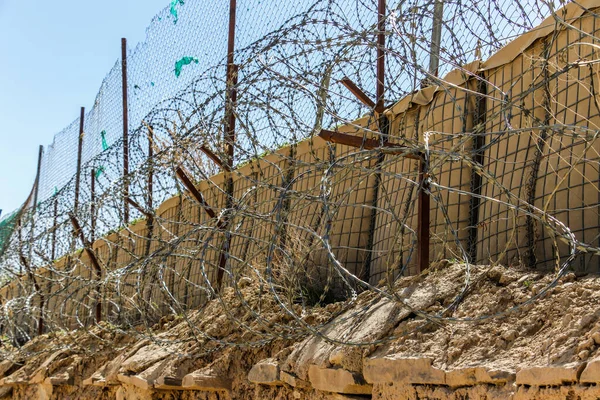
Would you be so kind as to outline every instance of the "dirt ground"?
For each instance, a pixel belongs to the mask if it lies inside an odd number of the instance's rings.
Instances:
[[[47,398],[265,399],[392,398],[507,398],[549,398],[548,388],[531,391],[528,385],[520,386],[509,380],[500,387],[472,387],[470,396],[444,383],[437,387],[408,385],[390,390],[398,382],[383,386],[364,382],[363,373],[368,360],[392,356],[403,359],[430,359],[432,368],[448,372],[476,367],[513,374],[527,368],[553,366],[577,366],[579,375],[585,364],[597,359],[600,342],[600,277],[596,275],[579,276],[569,273],[555,281],[556,275],[496,266],[470,266],[440,262],[422,275],[402,278],[394,286],[394,290],[365,291],[353,300],[305,309],[291,304],[286,311],[264,287],[250,278],[242,278],[236,289],[227,288],[220,299],[212,300],[203,308],[183,316],[166,316],[155,326],[126,332],[104,323],[88,330],[50,333],[34,339],[21,348],[12,348],[5,343],[1,349],[0,376],[0,398],[12,399]],[[255,364],[269,358],[277,375],[270,382],[251,382],[247,377]],[[199,372],[216,380],[214,385],[188,390],[181,386],[187,375]],[[337,375],[321,384],[318,374],[347,372],[358,379],[350,389],[337,385]],[[291,384],[283,379],[283,374],[296,380]]]

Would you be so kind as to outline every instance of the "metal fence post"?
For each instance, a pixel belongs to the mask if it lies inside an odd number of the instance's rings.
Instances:
[[[34,198],[33,204],[34,208],[34,213],[35,211],[35,207],[37,206],[39,190],[39,186],[41,170],[41,165],[43,153],[43,147],[41,144],[39,147],[38,158],[37,169],[35,185]]]
[[[122,101],[123,123],[123,214],[124,224],[127,225],[129,221],[129,206],[126,199],[129,197],[129,153],[128,130],[128,95],[127,86],[128,88],[127,79],[127,53],[126,55],[127,43],[126,38],[121,38],[121,56],[122,78]]]
[[[443,18],[443,14],[444,0],[435,0],[434,6],[433,19],[432,39],[429,63],[429,73],[437,77],[438,75],[439,63],[441,44],[441,39]]]
[[[474,136],[473,151],[473,162],[479,165],[483,165],[484,159],[483,148],[485,140],[484,134],[486,121],[486,104],[487,86],[483,75],[480,75],[480,79],[478,83],[477,91],[479,94],[476,98],[476,103],[473,120],[473,132]],[[479,213],[481,201],[482,178],[479,172],[473,168],[472,173],[470,190],[472,194],[470,199],[469,230],[467,241],[467,249],[471,264],[478,261],[477,253],[478,228],[479,224]]]
[[[429,267],[430,255],[430,193],[429,195],[430,186],[428,182],[428,162],[427,157],[425,154],[419,165],[419,182],[418,213],[417,217],[418,221],[417,234],[418,239],[417,268],[417,272],[420,273]],[[434,4],[433,23],[429,64],[429,73],[437,78],[439,69],[439,60],[441,45],[441,40],[443,16],[443,0],[436,0]]]
[[[377,47],[376,70],[376,91],[375,114],[378,118],[379,130],[379,143],[382,147],[388,142],[389,130],[389,124],[387,118],[383,113],[385,107],[384,103],[385,89],[385,32],[386,0],[378,0]],[[371,210],[369,222],[369,230],[366,248],[367,248],[367,253],[364,270],[361,275],[362,279],[367,281],[370,280],[372,260],[373,262],[374,240],[377,218],[377,207],[379,200],[379,189],[381,182],[381,165],[385,159],[385,154],[379,153],[375,166],[377,171],[374,177],[375,181],[373,185],[373,195],[371,203]]]
[[[77,214],[79,203],[80,186],[81,174],[82,152],[83,141],[84,131],[84,120],[85,108],[81,106],[80,115],[80,124],[78,140],[77,166],[76,172],[75,191],[74,209],[73,213]]]
[[[94,243],[95,239],[95,234],[96,222],[95,213],[96,209],[95,204],[95,177],[96,171],[93,167],[91,171],[90,200],[90,209],[91,219],[90,224],[91,222],[90,239],[91,243]]]
[[[224,168],[226,176],[225,183],[226,203],[226,207],[227,212],[222,225],[224,229],[225,237],[220,252],[217,275],[217,290],[221,290],[224,272],[226,265],[231,241],[231,237],[228,231],[230,212],[234,204],[233,200],[234,188],[233,178],[231,173],[234,165],[235,125],[235,105],[237,98],[237,89],[236,91],[238,69],[234,63],[235,37],[236,10],[237,4],[236,0],[230,0],[230,9],[228,39],[226,95],[225,114],[225,138],[226,156]]]
[[[35,237],[35,218],[34,218],[37,208],[38,199],[42,157],[43,155],[43,147],[44,146],[40,145],[38,155],[37,169],[33,202],[32,211],[32,219],[31,226],[32,240],[30,244],[29,255],[29,259],[31,263],[33,246],[34,244],[33,240]],[[38,322],[38,335],[42,335],[44,330],[44,313],[45,297],[42,291],[40,286],[34,278],[34,285],[40,297],[39,300],[39,306],[40,312]],[[30,274],[33,276],[33,273]]]

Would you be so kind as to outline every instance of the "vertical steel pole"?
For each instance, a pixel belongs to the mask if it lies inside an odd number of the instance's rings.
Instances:
[[[427,171],[427,162],[424,158],[419,165],[419,189],[420,189],[418,197],[418,222],[417,233],[418,247],[417,262],[418,274],[429,267],[430,247],[430,234],[429,230],[430,226],[430,195],[425,191],[430,189],[427,180],[428,176]]]
[[[83,141],[84,131],[84,120],[85,108],[81,106],[80,115],[80,124],[78,142],[77,165],[75,187],[75,191],[74,210],[73,212],[76,216],[78,209],[79,204],[80,184],[81,174],[82,152]]]
[[[54,194],[53,205],[53,227],[52,231],[51,252],[51,259],[53,263],[56,259],[56,250],[57,232],[56,234],[58,227],[57,228],[58,216],[58,194]]]
[[[95,239],[96,218],[95,215],[96,208],[95,201],[95,176],[96,170],[92,167],[90,179],[91,178],[90,192],[91,190],[90,199],[90,209],[91,219],[90,240],[93,245]]]
[[[152,212],[153,208],[153,149],[153,140],[154,142],[153,133],[153,128],[150,126],[148,129],[148,160],[149,164],[147,186],[147,210]]]
[[[417,232],[418,240],[418,272],[420,273],[429,267],[430,247],[430,196],[428,193],[430,186],[427,181],[428,177],[428,161],[424,155],[419,168],[419,184],[418,213],[418,228]],[[437,77],[439,70],[439,62],[441,43],[441,39],[443,16],[443,0],[435,0],[434,6],[431,45],[429,65],[429,73]]]
[[[237,68],[234,63],[235,37],[236,9],[236,0],[230,0],[230,9],[227,58],[227,76],[226,99],[226,131],[225,140],[227,148],[227,156],[225,168],[231,170],[233,166],[234,158],[235,128],[235,119],[234,106],[237,96],[236,88],[237,80]]]
[[[33,246],[33,242],[35,237],[35,214],[37,210],[39,187],[41,168],[41,164],[43,153],[43,145],[39,145],[37,168],[36,176],[34,184],[33,203],[31,210],[31,216],[32,214],[31,223],[31,242],[29,248],[29,259],[31,262]]]
[[[32,211],[32,242],[30,245],[30,250],[29,259],[31,264],[31,253],[33,245],[33,240],[35,237],[35,220],[33,216],[36,213],[38,201],[41,168],[41,164],[43,153],[43,147],[41,144],[39,148],[37,168],[35,183],[35,187],[33,205]],[[41,291],[41,288],[34,279],[34,287],[38,290],[40,298],[39,299],[39,304],[40,312],[38,322],[38,335],[42,335],[44,331],[44,309],[45,299],[44,295]]]
[[[385,49],[386,9],[386,0],[378,0],[377,22],[377,48],[376,71],[376,101],[375,110],[378,114],[379,134],[379,139],[381,146],[388,142],[389,130],[389,125],[387,117],[383,113],[384,109],[385,95]],[[364,267],[364,271],[362,271],[361,278],[366,281],[370,281],[371,269],[371,265],[373,260],[374,238],[377,221],[377,209],[379,194],[379,189],[381,182],[381,166],[385,159],[385,154],[379,153],[375,166],[377,172],[374,176],[373,193],[371,204],[371,213],[369,223],[369,234],[366,246],[367,252]]]
[[[230,8],[227,57],[227,72],[226,95],[225,135],[226,157],[224,165],[226,176],[225,182],[226,188],[226,209],[230,211],[233,206],[233,197],[234,191],[233,178],[231,174],[234,164],[235,126],[235,105],[237,98],[237,67],[234,63],[235,37],[236,11],[236,0],[230,0]],[[224,272],[227,261],[227,255],[231,242],[231,238],[228,232],[229,220],[229,215],[226,215],[222,225],[225,231],[225,238],[220,252],[219,263],[219,269],[217,272],[217,290],[221,289]]]
[[[43,153],[43,147],[41,144],[39,147],[37,170],[35,183],[34,200],[33,204],[34,208],[34,213],[35,211],[35,207],[37,206],[39,190],[40,177],[41,169],[41,164]]]
[[[486,101],[487,89],[485,78],[482,73],[477,86],[476,106],[473,118],[474,134],[473,153],[474,151],[473,161],[482,166],[484,162],[484,152],[482,149],[485,143],[485,138],[483,134],[486,122],[487,105]],[[481,200],[480,198],[482,187],[482,177],[473,167],[472,171],[471,184],[470,190],[472,194],[470,201],[469,229],[467,243],[468,254],[470,258],[471,263],[477,263],[477,246],[479,218],[479,212]]]
[[[438,75],[440,53],[443,16],[444,0],[435,0],[434,7],[433,19],[432,40],[430,53],[429,68],[429,73],[437,77]]]
[[[126,200],[129,196],[129,153],[128,130],[128,95],[127,86],[128,88],[127,79],[127,53],[126,55],[127,43],[126,38],[121,38],[122,78],[122,83],[123,127],[123,185],[124,183],[123,191],[123,204],[124,210],[123,217],[125,226],[129,221],[129,206]]]
[[[386,0],[378,0],[378,25],[377,48],[377,78],[376,96],[377,98],[376,109],[379,113],[383,112],[384,106],[385,76],[385,30]]]

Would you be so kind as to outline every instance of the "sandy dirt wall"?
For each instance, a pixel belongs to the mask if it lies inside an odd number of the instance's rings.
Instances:
[[[404,294],[403,304],[370,292],[361,293],[357,299],[308,309],[301,319],[319,329],[321,336],[306,335],[298,337],[265,339],[273,328],[285,329],[296,326],[296,322],[270,297],[260,293],[260,284],[244,279],[240,294],[229,288],[224,291],[223,302],[212,300],[203,308],[184,316],[167,316],[153,327],[125,334],[109,324],[102,323],[90,330],[63,331],[37,337],[21,348],[12,350],[3,343],[0,373],[0,399],[114,398],[119,399],[388,399],[593,399],[600,394],[600,277],[568,274],[553,285],[554,276],[504,267],[474,266],[467,272],[463,264],[436,263],[428,273],[400,279],[393,289]],[[413,313],[414,308],[430,315],[442,314],[453,319],[453,323],[432,322]],[[260,305],[264,320],[255,319],[248,311]],[[232,343],[256,343],[252,346],[221,346],[220,341]],[[342,345],[339,341],[365,344],[361,346]],[[206,332],[211,337],[196,336],[197,332]],[[451,307],[461,292],[460,304]],[[463,289],[468,272],[468,291]],[[224,318],[224,305],[230,316]]]

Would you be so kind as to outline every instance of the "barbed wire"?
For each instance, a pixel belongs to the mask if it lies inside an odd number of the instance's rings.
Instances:
[[[474,264],[534,267],[555,274],[549,285],[517,308],[535,301],[552,288],[569,269],[596,271],[599,250],[598,175],[597,34],[594,11],[564,12],[580,6],[534,1],[444,1],[438,74],[426,67],[431,52],[434,2],[404,1],[389,3],[385,17],[385,110],[377,109],[377,3],[351,0],[314,0],[276,5],[240,1],[239,48],[235,53],[237,84],[226,77],[226,6],[189,1],[176,7],[177,17],[167,8],[153,20],[146,41],[129,54],[130,80],[129,174],[123,176],[123,141],[117,137],[122,123],[118,63],[101,86],[94,108],[85,117],[84,153],[78,185],[73,151],[79,137],[77,120],[59,134],[44,156],[38,185],[40,204],[27,203],[6,246],[0,248],[0,265],[6,281],[1,293],[0,331],[17,345],[40,333],[95,327],[93,331],[113,330],[150,338],[162,344],[193,340],[228,346],[254,346],[273,340],[315,335],[340,344],[367,345],[395,338],[361,342],[343,341],[322,332],[332,317],[350,309],[363,291],[400,304],[430,324],[489,319],[513,311],[458,319],[451,314],[480,273],[473,274]],[[435,314],[413,307],[397,284],[399,277],[419,273],[417,259],[425,255],[435,262],[446,259],[464,266],[464,282],[453,301]],[[229,340],[217,336],[200,320],[205,307],[219,307],[223,318],[248,335]],[[190,336],[166,339],[150,329],[166,315],[176,315],[187,321]],[[233,169],[223,162],[229,157],[226,109],[232,109],[236,120]],[[420,217],[425,209],[430,218],[430,247],[423,253]],[[315,322],[308,318],[327,304],[344,300],[344,307]],[[500,49],[512,39],[526,43],[515,52]],[[348,90],[348,80],[360,89],[371,105]],[[353,147],[334,141],[340,135],[354,138]],[[230,88],[234,87],[238,98],[231,102]]]

